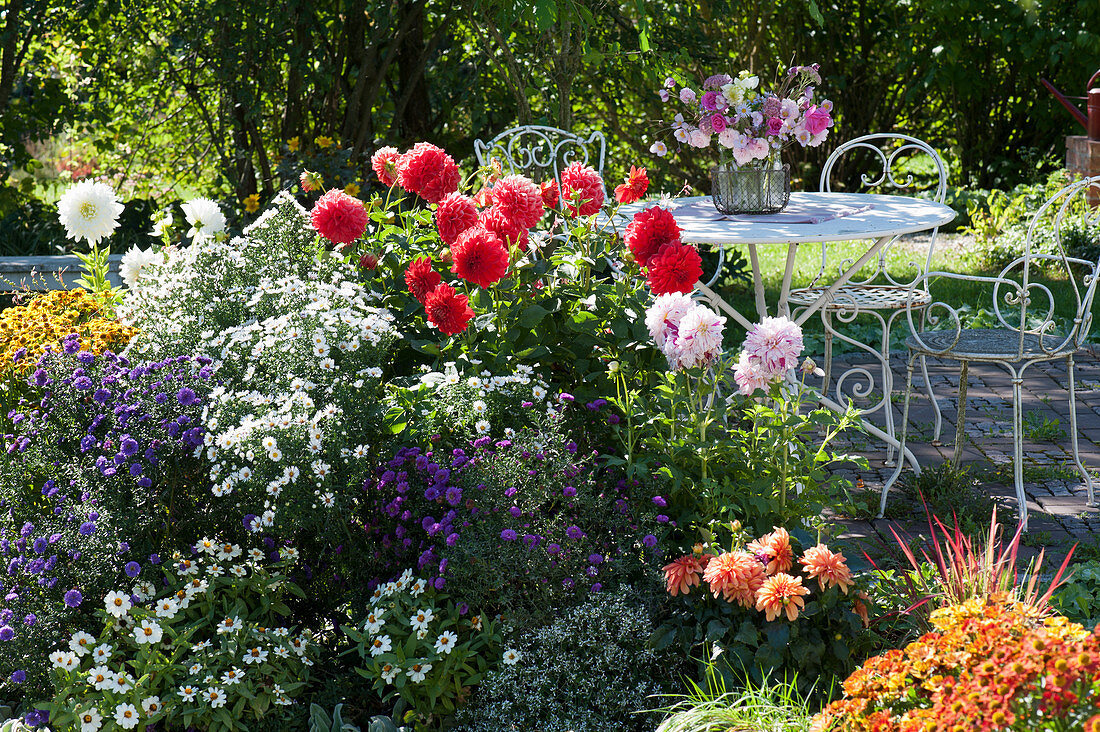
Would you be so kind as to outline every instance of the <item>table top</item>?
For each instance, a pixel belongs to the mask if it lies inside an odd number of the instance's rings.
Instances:
[[[823,192],[792,192],[788,207],[778,214],[724,216],[714,208],[709,196],[672,198],[672,212],[682,231],[682,241],[702,244],[765,243],[796,243],[875,239],[928,230],[949,223],[958,215],[953,209],[941,203],[902,196]],[[655,205],[649,202],[620,207],[618,226],[624,227],[638,210]]]

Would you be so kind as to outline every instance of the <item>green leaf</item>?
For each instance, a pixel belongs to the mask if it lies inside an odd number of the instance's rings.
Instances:
[[[526,308],[520,316],[518,322],[521,327],[527,329],[532,329],[545,318],[549,311],[545,308],[538,304],[532,304]]]

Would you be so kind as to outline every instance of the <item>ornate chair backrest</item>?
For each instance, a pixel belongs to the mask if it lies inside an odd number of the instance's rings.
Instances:
[[[1016,334],[1016,360],[1022,360],[1025,354],[1050,355],[1077,350],[1087,338],[1092,322],[1092,307],[1100,271],[1100,208],[1093,208],[1087,199],[1100,195],[1100,176],[1075,181],[1058,191],[1037,210],[1030,221],[1022,254],[1003,268],[996,276],[965,275],[943,272],[928,272],[914,284],[914,288],[928,286],[927,280],[945,278],[991,285],[996,326]],[[954,339],[946,349],[926,349],[946,355],[954,348],[963,330],[960,312],[948,303],[937,301],[923,309],[910,307],[908,314],[911,331],[918,340],[922,340],[916,329],[914,313],[924,313],[933,326],[946,320],[947,330],[954,329]],[[1069,317],[1059,316],[1059,305],[1069,301],[1073,313]]]
[[[880,192],[892,194],[909,194],[928,191],[936,202],[943,203],[946,197],[948,169],[940,154],[927,143],[911,136],[898,133],[881,133],[865,135],[845,142],[830,154],[821,172],[819,187],[822,192],[832,192],[840,187],[839,176],[853,169],[860,171],[858,192]],[[891,242],[879,254],[877,268],[870,277],[851,281],[852,285],[869,284],[880,275],[891,285],[908,286],[912,281],[901,282],[893,278],[885,266]],[[919,182],[910,170],[898,170],[910,162],[926,158],[932,165],[932,180],[930,185]],[[908,264],[918,270],[917,278],[930,268],[938,227],[931,231],[931,238],[923,267],[917,261]],[[824,247],[822,257],[822,275],[826,266]],[[848,261],[840,264],[841,272],[852,262]]]
[[[561,171],[573,161],[592,166],[602,177],[606,153],[606,140],[602,132],[594,131],[585,137],[565,130],[546,126],[528,125],[508,129],[487,142],[475,140],[474,146],[479,165],[488,166],[492,157],[500,159],[506,174],[523,174],[537,182],[542,182],[551,178],[560,185]]]
[[[1100,176],[1074,181],[1056,193],[1039,208],[1030,221],[1023,254],[1000,271],[994,286],[994,308],[999,324],[1020,332],[1020,356],[1023,352],[1025,334],[1038,336],[1041,350],[1050,353],[1079,348],[1087,337],[1092,325],[1092,308],[1100,265],[1100,208],[1092,208],[1088,199],[1100,193]],[[1072,320],[1056,317],[1056,304],[1068,301],[1072,309]],[[1051,285],[1038,281],[1037,274]]]

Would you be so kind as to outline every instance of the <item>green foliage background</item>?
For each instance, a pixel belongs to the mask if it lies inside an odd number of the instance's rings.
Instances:
[[[0,170],[8,181],[0,191],[0,217],[32,208],[26,201],[56,199],[69,173],[108,175],[126,196],[166,202],[199,193],[238,203],[255,192],[263,199],[294,182],[289,173],[316,152],[315,137],[335,137],[365,184],[367,155],[381,145],[405,146],[422,138],[443,146],[458,159],[471,160],[474,138],[486,139],[517,123],[544,123],[581,130],[602,129],[610,140],[608,175],[616,178],[632,164],[646,165],[658,189],[677,191],[685,184],[705,187],[709,160],[704,153],[657,160],[647,151],[663,113],[655,91],[670,72],[686,81],[748,67],[766,78],[789,63],[821,63],[823,89],[838,111],[837,141],[873,131],[900,130],[931,141],[951,160],[953,185],[1009,188],[1063,155],[1063,137],[1080,129],[1038,82],[1044,76],[1068,94],[1079,94],[1100,59],[1100,5],[1093,0],[697,0],[681,3],[668,0],[453,0],[105,0],[80,2],[3,0],[0,19]],[[829,145],[799,152],[793,161],[804,186],[813,186]],[[12,229],[36,217],[28,213],[4,223]],[[303,145],[295,152],[285,144],[294,137]]]

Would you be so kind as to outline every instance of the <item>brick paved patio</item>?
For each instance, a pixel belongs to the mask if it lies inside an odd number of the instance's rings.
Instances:
[[[1030,512],[1029,529],[1033,542],[1063,544],[1068,541],[1100,547],[1100,510],[1088,507],[1085,484],[1073,466],[1069,435],[1068,382],[1064,363],[1038,364],[1027,371],[1024,382],[1024,441],[1025,487]],[[1011,531],[1018,508],[1012,482],[1012,392],[1010,376],[994,365],[972,364],[969,372],[966,424],[967,439],[961,463],[982,480],[982,488],[998,499],[999,515]],[[931,467],[951,459],[954,448],[959,373],[958,362],[929,360],[929,377],[944,419],[940,445],[931,444],[934,415],[924,391],[919,367],[914,376],[914,395],[910,409],[908,444],[923,467]],[[1078,428],[1082,461],[1091,474],[1100,476],[1100,350],[1080,353],[1076,363]],[[839,469],[845,476],[862,478],[866,490],[874,494],[876,509],[878,492],[893,468],[884,465],[884,446],[868,435],[855,434],[839,447],[868,458],[870,470]],[[878,537],[892,543],[885,520],[845,520],[848,536]],[[894,401],[899,429],[905,376],[905,356],[896,354],[892,359],[896,383]],[[881,368],[845,355],[835,359],[836,371],[851,365],[865,365],[875,374]],[[880,412],[869,416],[880,427],[885,423]],[[908,528],[919,530],[923,523],[909,523]],[[1093,485],[1100,498],[1100,482]],[[896,484],[890,498],[895,499]]]

